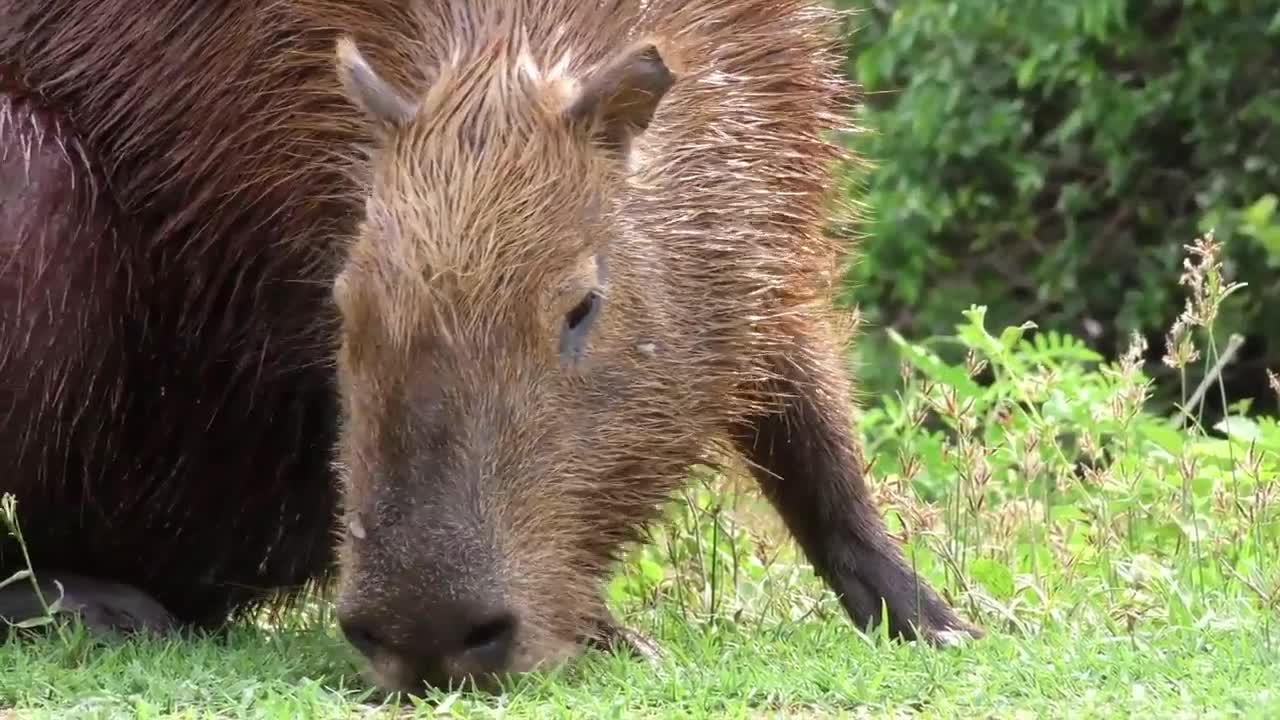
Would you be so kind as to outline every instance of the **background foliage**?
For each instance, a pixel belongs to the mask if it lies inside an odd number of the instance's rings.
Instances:
[[[1225,273],[1251,288],[1226,302],[1216,331],[1245,335],[1243,352],[1223,376],[1229,398],[1250,398],[1269,410],[1275,407],[1263,370],[1280,364],[1280,1],[1259,0],[839,0],[836,5],[857,10],[850,27],[849,72],[864,86],[866,109],[856,146],[875,166],[852,182],[869,215],[859,263],[849,272],[849,290],[875,328],[889,327],[914,338],[949,332],[957,310],[980,302],[997,328],[1031,319],[1041,327],[1079,336],[1108,357],[1116,357],[1134,330],[1148,335],[1151,362],[1163,352],[1162,330],[1183,308],[1177,285],[1184,244],[1211,226],[1225,247]],[[894,368],[874,361],[863,378],[872,390],[891,379]]]

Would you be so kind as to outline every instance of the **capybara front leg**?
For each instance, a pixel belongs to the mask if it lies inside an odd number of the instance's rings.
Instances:
[[[834,589],[852,620],[864,629],[879,625],[883,602],[892,634],[904,639],[923,639],[935,644],[946,640],[953,631],[980,638],[984,632],[960,619],[929,585],[910,568],[896,542],[888,534],[864,479],[859,446],[854,438],[848,384],[833,347],[819,340],[801,341],[792,357],[779,367],[780,378],[770,394],[777,398],[775,411],[759,415],[737,435],[738,446],[752,465],[759,484],[820,576]]]
[[[54,606],[55,620],[67,615],[77,617],[90,632],[96,634],[131,634],[142,632],[161,634],[174,630],[178,625],[173,617],[160,603],[144,592],[131,586],[70,573],[39,571],[33,573],[41,590],[38,596],[29,579],[20,580],[0,589],[0,618],[6,626],[46,616],[49,606]]]

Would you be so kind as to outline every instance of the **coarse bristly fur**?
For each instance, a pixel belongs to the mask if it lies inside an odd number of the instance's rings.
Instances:
[[[623,543],[635,539],[694,464],[742,456],[810,558],[859,624],[877,622],[882,601],[899,635],[937,640],[953,630],[979,636],[909,571],[873,510],[850,431],[849,382],[840,364],[841,324],[830,303],[844,247],[822,232],[836,162],[851,159],[824,135],[845,125],[850,89],[839,76],[833,10],[806,0],[454,0],[348,3],[320,0],[157,1],[144,16],[122,0],[0,1],[0,173],[37,172],[34,191],[0,207],[18,242],[0,243],[4,316],[0,385],[0,450],[19,471],[0,485],[18,496],[36,565],[102,576],[142,588],[185,622],[208,622],[327,577],[337,557],[339,619],[383,687],[400,688],[553,665],[612,628],[599,588]]]

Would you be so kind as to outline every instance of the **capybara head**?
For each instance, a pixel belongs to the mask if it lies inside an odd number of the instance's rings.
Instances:
[[[396,690],[521,672],[568,659],[606,618],[600,585],[618,550],[651,515],[657,489],[646,483],[643,445],[646,407],[661,377],[645,377],[631,316],[641,311],[630,290],[613,282],[622,270],[608,250],[626,231],[615,202],[632,142],[644,130],[677,77],[657,45],[645,42],[619,49],[576,79],[537,66],[517,42],[491,46],[445,63],[421,97],[393,87],[349,39],[338,43],[338,70],[347,94],[375,128],[366,216],[333,289],[342,320],[338,367],[343,413],[338,462],[345,488],[338,608],[343,634],[367,657],[379,684]]]

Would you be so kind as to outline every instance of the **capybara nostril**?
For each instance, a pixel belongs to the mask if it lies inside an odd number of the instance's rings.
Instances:
[[[371,657],[379,651],[387,649],[387,644],[381,640],[378,634],[372,629],[370,624],[361,618],[341,617],[339,621],[339,626],[346,640],[358,651],[364,656]]]
[[[483,666],[496,666],[504,662],[509,654],[515,637],[517,621],[511,613],[503,612],[472,626],[464,636],[461,652],[468,662]]]
[[[340,611],[337,623],[348,643],[368,659],[386,667],[395,667],[397,675],[431,685],[459,682],[468,677],[483,684],[486,676],[501,675],[507,671],[519,633],[518,617],[503,605],[495,605],[485,601],[461,601],[416,596],[412,601],[389,607],[368,606]]]

